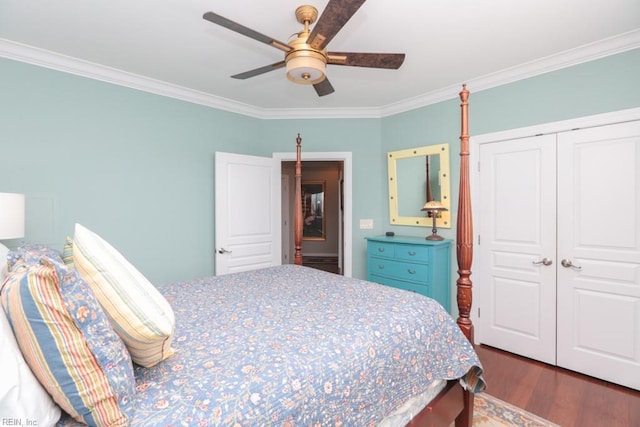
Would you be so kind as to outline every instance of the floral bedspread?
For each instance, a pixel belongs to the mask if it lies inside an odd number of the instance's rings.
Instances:
[[[473,391],[483,391],[482,369],[476,354],[451,317],[438,303],[420,295],[361,280],[352,279],[304,267],[287,265],[253,271],[158,286],[174,309],[176,318],[175,355],[152,368],[136,367],[135,416],[130,424],[149,426],[375,426],[405,400],[423,391],[435,379],[461,379]]]

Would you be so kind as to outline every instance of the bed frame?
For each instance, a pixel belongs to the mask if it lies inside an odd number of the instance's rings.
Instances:
[[[461,100],[460,170],[459,198],[457,216],[456,247],[456,253],[459,277],[456,282],[457,292],[457,303],[459,315],[457,322],[465,336],[473,343],[473,326],[470,316],[472,301],[472,283],[470,279],[473,250],[473,238],[469,168],[468,100],[469,92],[464,84],[459,95]],[[448,427],[455,421],[455,427],[472,427],[474,397],[472,393],[463,389],[458,381],[450,381],[442,392],[415,416],[408,425],[412,427]],[[294,263],[302,266],[302,233],[303,223],[301,181],[302,176],[301,145],[302,139],[298,133],[296,140],[294,243]]]

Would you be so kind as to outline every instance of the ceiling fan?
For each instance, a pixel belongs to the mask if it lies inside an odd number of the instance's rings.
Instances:
[[[317,9],[309,5],[304,5],[297,8],[295,14],[298,21],[304,25],[304,29],[297,33],[297,37],[287,43],[276,40],[212,12],[207,12],[203,15],[204,19],[246,36],[284,51],[285,55],[284,60],[252,70],[231,76],[237,79],[245,79],[278,69],[286,67],[287,77],[293,82],[312,85],[320,97],[333,93],[334,89],[326,75],[326,64],[375,68],[398,69],[404,61],[405,54],[389,53],[328,52],[325,48],[328,44],[366,0],[330,0],[312,31],[309,26],[315,23],[318,15]]]

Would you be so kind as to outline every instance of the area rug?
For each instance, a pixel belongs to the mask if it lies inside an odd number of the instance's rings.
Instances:
[[[515,406],[494,397],[485,393],[475,394],[474,405],[473,427],[503,427],[507,426],[528,427],[560,427],[560,426]]]

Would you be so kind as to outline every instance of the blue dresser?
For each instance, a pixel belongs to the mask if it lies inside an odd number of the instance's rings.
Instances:
[[[451,267],[450,263],[451,255],[451,240],[433,241],[427,240],[423,237],[400,236],[386,237],[388,236],[367,237],[367,280],[419,293],[437,300],[450,314]]]

